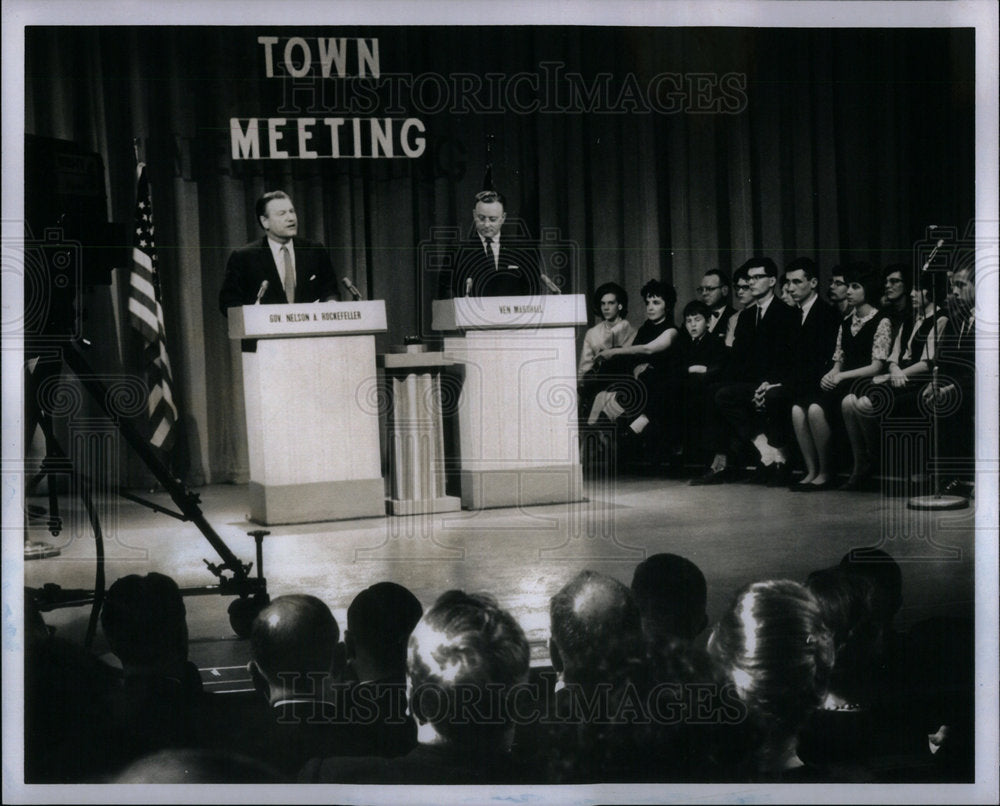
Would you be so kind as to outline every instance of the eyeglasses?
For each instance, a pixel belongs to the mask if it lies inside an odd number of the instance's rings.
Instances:
[[[738,291],[742,291],[749,290],[750,286],[749,283],[742,283],[738,282],[734,285]]]
[[[765,278],[768,276],[766,273],[756,274],[749,274],[748,272],[747,276],[750,281],[754,282]]]
[[[845,281],[841,280],[832,279],[830,282],[831,287],[832,286],[845,286],[847,285]]]
[[[704,293],[720,289],[721,285],[715,286],[700,286],[695,289],[698,293]]]

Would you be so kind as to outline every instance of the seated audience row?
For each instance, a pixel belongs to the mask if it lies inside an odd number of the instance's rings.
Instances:
[[[655,554],[636,567],[631,585],[587,569],[573,576],[550,600],[550,669],[531,667],[528,639],[516,619],[491,596],[454,590],[442,594],[427,612],[406,588],[386,581],[366,589],[350,604],[344,640],[328,605],[308,593],[278,596],[254,619],[248,667],[256,690],[252,699],[203,692],[198,672],[188,660],[183,599],[172,580],[159,574],[123,577],[110,588],[102,622],[122,669],[118,676],[81,652],[66,652],[35,612],[27,659],[26,740],[28,782],[278,782],[463,784],[711,781],[814,782],[968,781],[972,774],[972,632],[968,621],[934,619],[899,635],[891,626],[901,602],[900,568],[879,549],[859,549],[800,583],[776,578],[744,585],[707,636],[706,577],[691,560],[671,554]]]
[[[589,442],[613,439],[624,460],[637,456],[656,464],[702,463],[708,469],[690,483],[698,485],[750,481],[800,492],[865,489],[882,453],[881,432],[889,427],[917,429],[930,444],[930,416],[935,410],[946,438],[938,442],[951,458],[964,458],[970,469],[955,482],[966,493],[971,472],[974,381],[975,267],[963,265],[951,274],[923,271],[914,285],[907,266],[889,265],[881,274],[866,263],[834,268],[827,302],[820,298],[816,263],[804,257],[787,264],[778,297],[778,266],[768,257],[753,257],[738,268],[731,280],[717,268],[704,274],[699,299],[684,306],[682,331],[673,322],[674,287],[652,279],[641,291],[648,320],[634,334],[627,320],[627,292],[612,282],[601,286],[593,301],[603,320],[586,334],[580,365],[580,393],[585,462],[593,460]],[[848,479],[837,482],[836,456],[849,457]],[[737,312],[728,302],[731,282],[741,307]],[[801,478],[792,481],[793,464],[804,469]],[[925,468],[903,468],[919,477]],[[756,468],[749,478],[742,469]]]

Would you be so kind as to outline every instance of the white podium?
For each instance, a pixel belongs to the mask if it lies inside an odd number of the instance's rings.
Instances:
[[[582,501],[582,480],[577,433],[576,354],[575,326],[587,322],[586,298],[582,295],[553,295],[532,297],[471,297],[434,301],[432,326],[444,332],[443,356],[465,365],[465,378],[458,409],[462,503],[467,510]]]
[[[363,301],[251,306],[229,309],[229,338],[256,340],[256,350],[242,352],[250,469],[250,520],[267,525],[310,522],[385,515],[385,490],[381,472],[377,385],[374,333],[387,330],[384,301]]]

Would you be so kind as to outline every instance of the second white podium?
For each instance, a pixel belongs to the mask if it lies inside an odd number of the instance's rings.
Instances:
[[[256,339],[256,350],[242,352],[250,469],[250,520],[266,525],[310,522],[385,515],[385,492],[381,469],[378,410],[372,399],[378,393],[374,333],[386,330],[384,301],[254,306],[229,309],[229,336],[233,339]]]
[[[434,301],[433,306],[433,328],[446,332],[443,349],[446,358],[465,364],[465,378],[458,409],[461,492],[463,508],[514,507],[581,500],[583,491],[576,422],[577,413],[575,324],[586,324],[586,299],[581,295],[553,295],[534,297],[482,297]]]

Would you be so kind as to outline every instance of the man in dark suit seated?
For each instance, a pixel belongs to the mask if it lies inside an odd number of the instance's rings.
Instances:
[[[740,307],[729,319],[723,341],[725,349],[722,368],[713,381],[705,385],[706,404],[702,414],[704,443],[713,455],[704,474],[689,481],[692,486],[719,484],[730,479],[735,469],[728,466],[729,460],[727,454],[731,439],[729,425],[716,404],[716,395],[720,389],[732,383],[747,379],[749,347],[752,341],[756,307],[744,264],[735,271],[732,278],[732,287]]]
[[[722,415],[729,424],[733,434],[728,453],[730,460],[735,459],[749,442],[761,457],[753,481],[774,486],[788,485],[790,470],[786,451],[791,441],[790,417],[787,402],[781,398],[780,389],[787,381],[791,368],[791,347],[796,321],[799,317],[795,309],[781,302],[774,294],[777,277],[777,267],[769,257],[755,257],[744,263],[756,307],[752,323],[748,319],[747,326],[752,328],[752,336],[746,340],[744,380],[721,387],[716,394],[716,403]]]
[[[707,331],[723,341],[726,337],[730,318],[738,312],[730,303],[730,292],[731,280],[725,272],[717,268],[712,268],[704,273],[701,284],[696,290],[700,296],[701,301],[708,307],[710,313],[707,323]]]
[[[642,656],[642,628],[640,611],[629,589],[619,581],[605,575],[586,570],[578,574],[553,597],[550,603],[550,621],[551,627],[550,650],[553,667],[559,675],[563,687],[574,686],[588,689],[611,680],[625,671],[633,660]]]
[[[219,295],[219,308],[225,316],[229,308],[252,304],[259,300],[263,304],[305,303],[339,299],[336,280],[326,248],[320,243],[297,237],[298,221],[292,200],[282,191],[267,192],[257,200],[255,210],[259,224],[265,232],[265,237],[233,251],[228,260],[225,277]]]
[[[792,368],[788,389],[792,402],[791,414],[794,432],[805,463],[806,475],[789,489],[796,492],[812,492],[831,488],[834,479],[831,462],[831,428],[821,403],[820,379],[831,368],[841,318],[839,311],[818,297],[818,276],[815,264],[806,257],[789,264],[786,275],[789,280],[789,291],[796,304],[800,320],[792,342],[793,355]]]
[[[121,686],[111,692],[107,705],[111,740],[108,750],[109,763],[113,767],[122,765],[148,753],[167,747],[194,746],[205,742],[204,723],[212,719],[209,713],[212,697],[204,692],[198,669],[188,659],[188,633],[185,607],[177,583],[168,576],[153,572],[145,576],[129,575],[119,579],[107,590],[101,614],[102,628],[112,650],[122,664]]]
[[[643,632],[647,643],[657,646],[667,646],[672,639],[680,639],[691,643],[708,625],[707,606],[707,585],[704,575],[698,566],[686,558],[671,553],[658,553],[647,558],[636,567],[631,584],[631,591],[641,613]]]
[[[942,455],[955,470],[943,481],[942,492],[968,497],[974,494],[975,359],[976,325],[975,305],[976,297],[975,263],[971,262],[954,272],[951,278],[951,289],[947,301],[949,320],[935,353],[936,380],[929,383],[921,390],[921,398],[926,410],[938,409],[939,445],[939,462]]]
[[[416,724],[407,716],[406,681],[406,655],[409,636],[423,614],[423,606],[407,588],[386,580],[366,588],[354,598],[347,610],[347,627],[344,637],[347,665],[345,676],[351,678],[351,688],[346,692],[350,702],[367,709],[364,721],[355,727],[363,732],[371,754],[389,757],[405,754],[416,744]]]
[[[642,781],[656,762],[645,752],[649,746],[648,716],[645,712],[648,689],[644,658],[644,643],[640,610],[629,589],[617,579],[587,570],[580,572],[555,595],[550,602],[550,653],[554,670],[559,675],[554,698],[548,702],[537,727],[524,725],[521,753],[531,746],[540,757],[545,779],[553,783],[581,783],[599,781]]]
[[[314,596],[296,594],[277,597],[254,619],[250,641],[251,659],[248,666],[255,687],[268,705],[248,717],[243,730],[232,738],[229,748],[265,761],[284,774],[293,776],[308,759],[316,755],[355,754],[366,752],[369,748],[357,746],[358,736],[351,723],[354,713],[340,691],[331,688],[331,676],[344,666],[339,626],[326,604]]]
[[[446,271],[442,276],[443,283],[439,291],[439,298],[473,296],[529,296],[543,293],[539,264],[539,255],[536,245],[519,237],[503,235],[501,231],[506,218],[505,200],[502,194],[492,190],[485,190],[475,195],[473,214],[475,234],[456,249],[450,275]]]
[[[410,639],[407,660],[410,711],[418,722],[418,745],[407,755],[391,759],[313,759],[299,774],[299,782],[406,784],[499,784],[516,782],[518,775],[509,752],[513,737],[515,707],[508,701],[528,679],[530,649],[526,638],[518,623],[489,596],[453,590],[443,594],[419,622]]]
[[[46,624],[40,611],[36,591],[24,588],[24,781],[29,784],[74,783],[89,782],[112,772],[122,760],[116,749],[122,737],[109,723],[108,698],[121,684],[121,674],[81,645],[58,635],[55,627]],[[16,735],[12,730],[7,739],[13,741]]]

